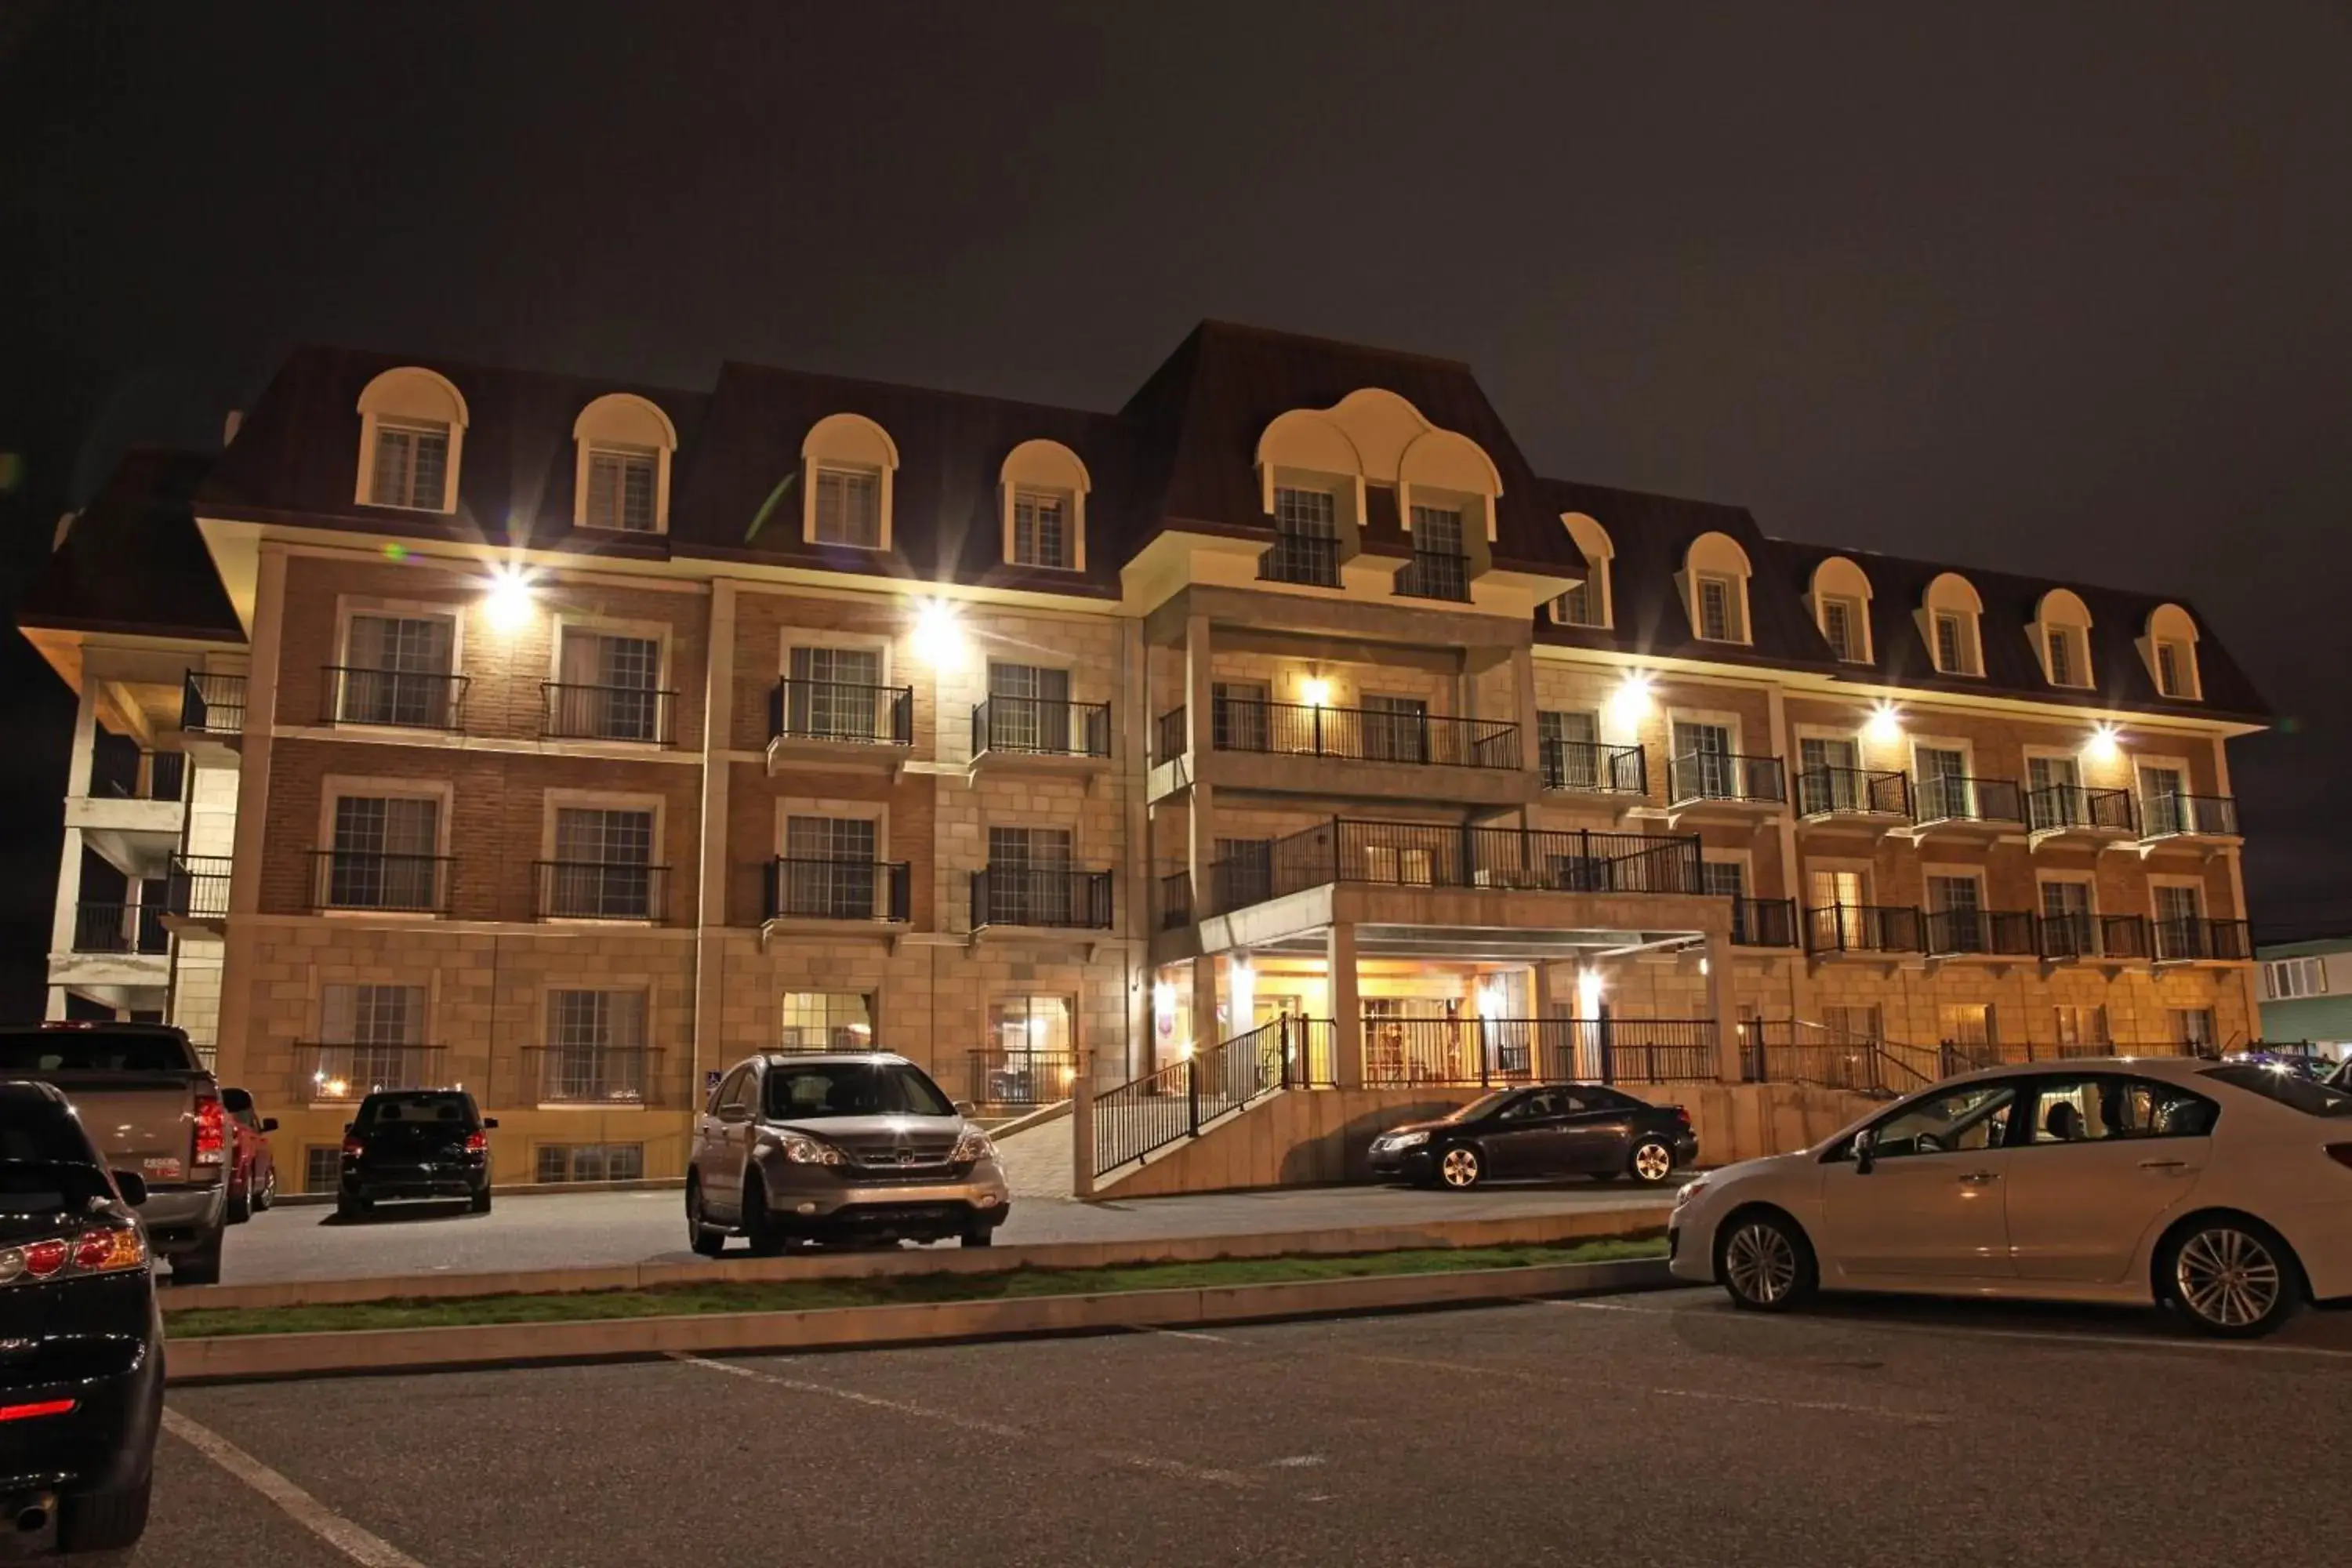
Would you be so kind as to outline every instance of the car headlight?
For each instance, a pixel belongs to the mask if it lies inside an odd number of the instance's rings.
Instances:
[[[953,1163],[975,1163],[995,1157],[996,1148],[986,1133],[976,1128],[965,1129],[961,1136],[951,1157]]]
[[[786,1160],[791,1163],[824,1165],[839,1165],[845,1163],[845,1157],[839,1150],[825,1142],[796,1132],[785,1132],[778,1135],[776,1144]]]
[[[1430,1135],[1425,1130],[1389,1134],[1381,1141],[1387,1148],[1392,1151],[1400,1151],[1427,1143]]]
[[[1701,1176],[1684,1184],[1677,1193],[1675,1206],[1677,1210],[1693,1201],[1707,1184],[1709,1177]]]

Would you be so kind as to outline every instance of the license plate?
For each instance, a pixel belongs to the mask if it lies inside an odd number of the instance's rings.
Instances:
[[[148,1156],[142,1159],[142,1171],[145,1174],[173,1178],[176,1178],[182,1174],[182,1162],[178,1157],[165,1156]]]

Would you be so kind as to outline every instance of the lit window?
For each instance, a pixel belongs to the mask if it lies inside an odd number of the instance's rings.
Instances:
[[[656,527],[656,493],[659,455],[651,449],[599,446],[591,447],[588,457],[588,494],[583,521],[585,526],[625,531],[654,531]]]
[[[1740,613],[1739,586],[1736,579],[1711,575],[1700,577],[1697,584],[1698,615],[1698,636],[1706,641],[1742,642],[1747,640]]]
[[[378,419],[370,499],[373,505],[436,511],[444,510],[450,429],[446,424]]]
[[[2328,989],[2323,959],[2316,957],[2301,957],[2267,962],[2263,966],[2265,1000],[2302,999],[2326,994]]]
[[[781,1045],[785,1050],[839,1051],[864,1051],[875,1048],[869,996],[855,993],[786,993],[782,995]]]
[[[815,472],[814,536],[816,542],[877,550],[881,546],[880,476],[876,471],[820,467]]]
[[[1068,499],[1063,495],[1024,490],[1015,492],[1013,507],[1013,563],[1020,564],[1062,569],[1073,566]]]

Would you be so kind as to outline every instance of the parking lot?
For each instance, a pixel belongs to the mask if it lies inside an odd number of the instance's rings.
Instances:
[[[2352,1314],[2307,1314],[2279,1340],[2239,1347],[2177,1338],[2148,1315],[1891,1302],[1838,1303],[1794,1319],[1734,1315],[1713,1290],[1675,1291],[1444,1313],[797,1357],[760,1357],[176,1390],[170,1402],[183,1435],[164,1438],[155,1524],[137,1564],[489,1565],[852,1559],[865,1565],[1632,1562],[1770,1567],[1838,1563],[2208,1565],[2255,1557],[2273,1565],[2342,1563],[2352,1510],[2330,1473],[2352,1425]]]

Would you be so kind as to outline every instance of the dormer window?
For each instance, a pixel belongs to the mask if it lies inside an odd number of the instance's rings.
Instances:
[[[1974,638],[1968,618],[1957,613],[1939,612],[1935,616],[1936,658],[1937,669],[1942,673],[1975,676],[1979,673],[1975,658]]]
[[[2084,689],[2095,684],[2088,637],[2093,619],[2081,597],[2070,589],[2054,588],[2042,595],[2030,634],[2041,655],[2045,678],[2053,687]]]
[[[1727,534],[1709,531],[1695,539],[1688,547],[1680,581],[1694,635],[1703,641],[1742,644],[1751,641],[1748,595],[1751,567],[1744,549]]]
[[[1087,470],[1075,451],[1056,441],[1032,438],[1014,447],[1003,464],[999,478],[1003,560],[1013,565],[1048,570],[1083,572],[1086,566],[1086,504],[1091,483]]]
[[[2198,701],[2202,700],[2201,679],[2196,647],[2198,634],[2194,620],[2179,605],[2168,604],[2158,606],[2148,617],[2139,647],[2160,697],[2181,701]]]
[[[1861,626],[1862,616],[1860,604],[1851,599],[1832,596],[1821,602],[1821,627],[1835,658],[1842,662],[1866,662]]]
[[[1286,486],[1276,488],[1275,521],[1278,531],[1319,538],[1336,538],[1336,498],[1328,491]]]
[[[2158,690],[2166,697],[2183,698],[2192,695],[2191,684],[2188,674],[2192,655],[2187,645],[2164,640],[2156,645]]]
[[[1562,514],[1562,521],[1584,562],[1584,581],[1549,601],[1549,616],[1554,625],[1600,628],[1612,626],[1610,573],[1614,546],[1605,530],[1592,517],[1574,512]]]
[[[874,469],[818,466],[814,473],[812,537],[815,542],[874,549],[882,547],[880,473]]]
[[[450,426],[443,423],[379,420],[376,429],[370,504],[436,512],[446,510],[445,503]]]
[[[666,414],[648,399],[632,394],[609,394],[592,400],[577,417],[572,434],[577,451],[573,526],[622,532],[656,533],[667,531],[670,465],[677,445],[676,429]]]
[[[820,418],[803,439],[803,542],[813,544],[879,551],[891,550],[894,476],[900,458],[894,440],[877,423],[861,415],[843,413]]]
[[[1060,494],[1024,489],[1015,491],[1013,506],[1013,561],[1018,564],[1059,569],[1071,567],[1069,498]]]
[[[1606,624],[1599,616],[1593,585],[1589,579],[1556,597],[1551,603],[1552,620],[1558,625],[1590,627],[1602,626]]]
[[[1745,641],[1738,608],[1738,584],[1737,579],[1717,575],[1702,575],[1698,580],[1698,636],[1705,640],[1727,642]]]
[[[1956,573],[1944,573],[1929,583],[1919,611],[1935,668],[1939,674],[1980,678],[1984,670],[1979,629],[1982,604],[1974,587]]]
[[[373,379],[360,395],[361,438],[355,500],[362,505],[442,513],[454,511],[464,435],[469,419],[467,405],[455,385],[434,371],[412,366],[389,370]]]
[[[2058,686],[2077,686],[2084,683],[2077,673],[2081,667],[2081,659],[2076,648],[2077,631],[2071,627],[2053,626],[2045,634],[2047,666],[2051,684]]]
[[[1873,595],[1869,580],[1856,563],[1845,556],[1830,556],[1818,563],[1811,575],[1809,598],[1819,628],[1833,658],[1841,663],[1870,664],[1874,662],[1869,608]]]
[[[585,526],[633,532],[655,532],[658,453],[649,449],[604,446],[591,447],[587,457],[589,482],[583,521]]]

